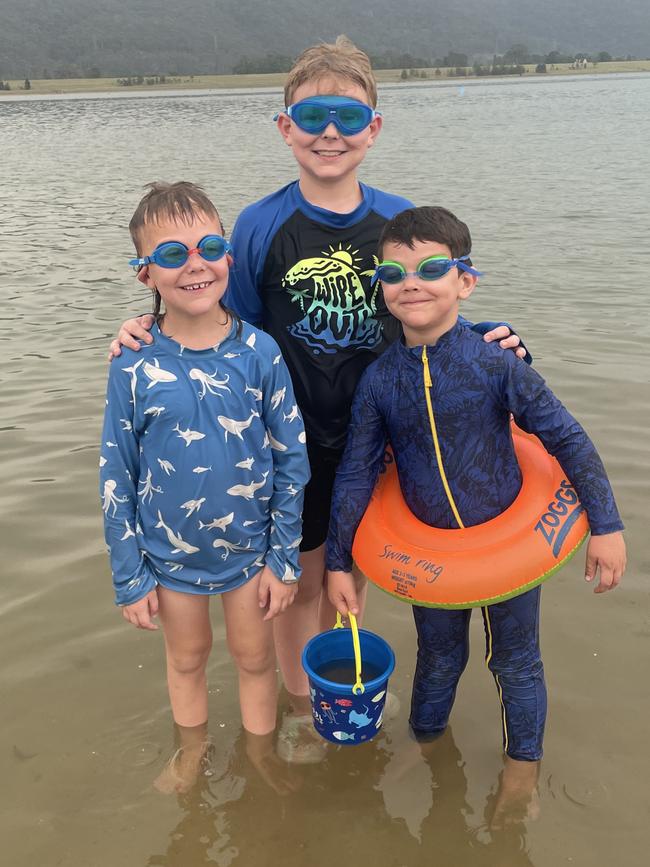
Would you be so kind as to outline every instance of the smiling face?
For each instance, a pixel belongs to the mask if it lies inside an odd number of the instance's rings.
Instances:
[[[177,268],[165,268],[152,263],[139,272],[139,279],[150,288],[159,292],[165,305],[167,320],[177,321],[212,315],[220,306],[220,301],[227,288],[230,259],[227,255],[216,261],[207,261],[197,251],[190,254],[185,264]],[[179,220],[163,219],[158,223],[145,223],[138,233],[139,251],[144,256],[151,255],[160,244],[171,241],[181,242],[190,250],[195,249],[206,235],[222,235],[223,229],[218,219],[198,213],[191,224]]]
[[[286,143],[290,146],[299,165],[301,181],[305,180],[334,185],[356,177],[356,171],[381,129],[382,120],[380,116],[376,117],[367,128],[355,135],[343,136],[332,122],[319,134],[310,134],[300,129],[286,114],[281,113],[277,122],[278,128]],[[347,80],[328,77],[316,81],[308,82],[298,87],[293,94],[292,101],[296,103],[313,96],[346,96],[369,105],[369,97],[362,87]]]
[[[455,267],[438,280],[428,281],[416,276],[408,276],[398,284],[382,283],[383,295],[389,311],[402,323],[407,346],[432,345],[443,334],[452,328],[457,320],[460,300],[469,298],[478,278]],[[453,259],[449,246],[431,241],[413,241],[413,247],[388,241],[383,245],[382,260],[400,263],[408,274],[416,273],[420,263],[427,258],[440,256]]]

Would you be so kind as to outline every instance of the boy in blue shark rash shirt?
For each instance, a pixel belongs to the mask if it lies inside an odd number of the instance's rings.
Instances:
[[[444,469],[456,509],[465,527],[485,522],[507,510],[519,492],[522,480],[509,429],[511,413],[521,428],[537,435],[562,466],[588,514],[592,535],[588,545],[586,576],[590,581],[600,568],[599,593],[616,587],[625,566],[625,548],[621,532],[623,527],[604,468],[590,439],[534,370],[492,346],[458,323],[459,301],[470,296],[478,275],[470,261],[471,240],[468,227],[444,208],[414,208],[401,213],[386,224],[379,245],[384,261],[376,268],[388,308],[402,323],[405,339],[395,342],[363,375],[355,395],[347,445],[336,475],[327,547],[329,599],[343,615],[359,609],[351,573],[353,538],[372,494],[388,442],[392,445],[402,493],[414,516],[429,525],[445,529],[458,527],[439,472],[425,397],[426,367],[430,375],[430,391]],[[539,587],[511,599],[482,609],[486,631],[488,665],[494,674],[503,706],[504,748],[510,760],[533,762],[541,758],[546,708],[546,693],[539,647]],[[418,738],[440,734],[447,725],[458,681],[468,659],[468,632],[471,609],[445,610],[415,605],[413,609],[418,637],[418,654],[409,724]]]
[[[223,593],[241,585],[266,564],[284,582],[299,577],[298,548],[301,536],[302,486],[306,480],[304,428],[293,397],[290,378],[274,341],[247,323],[233,324],[226,338],[212,349],[193,350],[180,345],[153,326],[154,343],[136,353],[128,349],[110,369],[102,444],[101,482],[107,541],[110,547],[116,604],[128,606],[158,585],[189,594]]]

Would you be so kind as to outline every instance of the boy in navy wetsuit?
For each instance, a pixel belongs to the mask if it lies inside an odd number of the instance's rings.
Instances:
[[[362,372],[401,334],[401,326],[386,309],[380,285],[370,285],[378,239],[385,221],[412,204],[402,197],[387,194],[359,182],[356,171],[381,130],[382,118],[375,110],[378,92],[368,57],[343,36],[334,45],[322,44],[305,50],[289,73],[285,87],[285,108],[277,117],[278,129],[299,165],[299,179],[244,209],[236,223],[231,239],[234,261],[226,303],[244,319],[268,332],[278,343],[291,374],[297,402],[304,419],[312,477],[305,491],[301,553],[302,578],[294,605],[274,624],[276,652],[294,712],[285,722],[285,756],[296,761],[315,760],[323,754],[324,742],[314,741],[308,685],[300,660],[303,646],[316,633],[333,625],[334,613],[323,590],[325,579],[325,543],[334,475],[344,447],[352,398]],[[125,322],[118,339],[137,351],[138,344],[129,335],[148,341],[145,319]],[[487,341],[505,338],[511,333],[506,325],[489,332],[490,324],[477,325]],[[516,348],[520,341],[515,334],[500,343],[503,348]],[[365,579],[357,573],[361,604],[365,594]],[[295,739],[294,734],[306,735],[304,747]],[[113,341],[112,352],[119,354],[119,341]],[[520,346],[516,354],[526,355]]]
[[[458,323],[459,302],[470,295],[479,275],[470,262],[471,239],[467,226],[444,208],[425,207],[406,210],[385,224],[379,246],[380,263],[376,271],[388,309],[402,323],[404,335],[364,372],[355,395],[346,448],[336,476],[327,549],[329,599],[343,615],[358,612],[351,558],[352,541],[380,473],[387,441],[392,445],[404,500],[416,517],[429,525],[446,529],[459,527],[455,513],[467,527],[488,521],[508,508],[519,492],[522,481],[509,430],[511,412],[520,428],[537,435],[562,466],[587,512],[592,533],[587,550],[586,579],[592,581],[600,569],[599,593],[616,587],[626,566],[623,527],[604,468],[589,437],[532,368],[484,343],[474,332]],[[546,692],[539,646],[539,586],[512,599],[482,608],[487,642],[486,660],[495,678],[502,706],[504,749],[510,762],[536,763],[541,757],[546,708]],[[417,738],[428,739],[445,730],[459,679],[468,658],[468,632],[471,609],[451,610],[412,606],[418,635],[418,653],[409,722]],[[428,381],[443,467],[438,462],[426,402],[425,385]],[[449,486],[449,496],[442,481],[443,469]]]

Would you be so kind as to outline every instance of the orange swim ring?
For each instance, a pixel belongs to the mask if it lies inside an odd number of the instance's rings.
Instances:
[[[540,584],[555,572],[577,551],[589,532],[586,514],[574,490],[557,461],[547,453],[539,439],[513,426],[513,442],[523,478],[521,490],[512,505],[504,512],[486,523],[461,529],[437,529],[421,522],[411,513],[403,499],[394,462],[380,478],[370,503],[356,533],[353,549],[354,560],[371,581],[387,592],[409,603],[441,608],[463,608],[489,605],[518,595]]]

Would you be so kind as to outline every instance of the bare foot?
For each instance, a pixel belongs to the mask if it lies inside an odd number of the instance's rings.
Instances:
[[[250,761],[266,784],[270,786],[278,795],[285,796],[298,791],[302,784],[302,778],[298,776],[295,770],[291,768],[279,758],[274,748],[273,742],[274,732],[264,735],[255,735],[249,732],[245,732],[246,738],[246,752]]]
[[[153,783],[154,788],[162,794],[185,794],[193,787],[201,773],[211,743],[207,740],[197,745],[179,747],[171,757]]]
[[[540,761],[533,762],[519,761],[506,757],[504,767],[500,777],[493,817],[489,823],[490,830],[503,830],[508,826],[520,823],[526,820],[534,820],[538,818],[540,813],[540,805],[537,784],[539,776]]]

